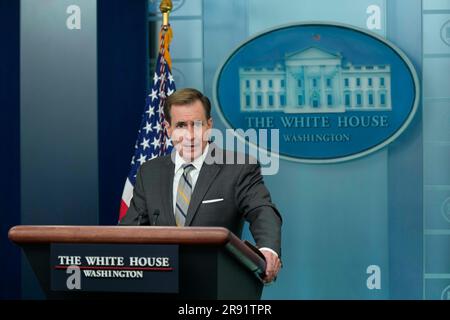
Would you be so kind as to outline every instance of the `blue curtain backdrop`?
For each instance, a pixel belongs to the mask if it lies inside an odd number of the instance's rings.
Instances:
[[[20,2],[13,0],[6,1],[0,1],[0,38],[2,42],[2,50],[0,50],[0,60],[2,65],[0,73],[0,136],[2,140],[0,144],[0,169],[1,173],[0,188],[0,273],[0,299],[20,299],[20,250],[8,241],[7,234],[9,228],[20,223],[20,146],[19,142],[20,136],[20,85],[19,81],[20,59]]]

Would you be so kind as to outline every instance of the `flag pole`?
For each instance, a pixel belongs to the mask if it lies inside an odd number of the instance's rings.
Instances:
[[[162,25],[165,30],[169,27],[169,14],[173,7],[172,2],[171,0],[162,0],[160,4],[160,10],[162,14],[163,18],[163,22]]]

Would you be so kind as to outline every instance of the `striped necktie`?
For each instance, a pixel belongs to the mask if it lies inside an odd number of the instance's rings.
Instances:
[[[192,181],[190,173],[195,167],[191,164],[185,164],[181,167],[183,168],[183,173],[179,181],[177,192],[175,212],[176,223],[178,227],[186,225],[185,224],[186,217],[188,210],[192,192]]]

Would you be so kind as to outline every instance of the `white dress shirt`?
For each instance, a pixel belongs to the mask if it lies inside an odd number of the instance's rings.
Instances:
[[[183,169],[182,166],[187,163],[179,154],[180,153],[176,152],[175,159],[175,168],[173,184],[173,212],[175,212],[178,187],[178,185],[181,177],[183,173]],[[194,167],[190,172],[191,179],[192,185],[192,192],[194,192],[195,186],[198,179],[199,174],[209,150],[209,144],[207,144],[201,156],[193,160],[191,163]],[[279,255],[273,250],[269,248],[264,247],[258,249],[262,251],[266,250],[271,252],[277,256]]]

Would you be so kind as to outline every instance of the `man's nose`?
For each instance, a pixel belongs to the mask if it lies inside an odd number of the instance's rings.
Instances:
[[[194,127],[193,125],[188,125],[188,129],[187,127],[185,134],[185,138],[190,140],[194,140],[195,136]]]

